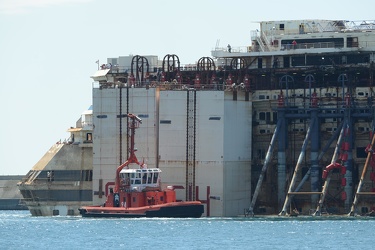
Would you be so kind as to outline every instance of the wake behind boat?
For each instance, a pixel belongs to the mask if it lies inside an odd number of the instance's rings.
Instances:
[[[204,211],[203,204],[199,201],[176,201],[176,194],[175,189],[183,187],[179,186],[169,186],[165,189],[161,189],[160,175],[162,171],[158,168],[149,168],[143,163],[139,163],[135,154],[134,141],[135,130],[141,122],[140,118],[132,114],[126,115],[131,119],[130,126],[131,132],[130,155],[126,162],[118,167],[116,173],[114,190],[110,189],[107,199],[103,206],[84,206],[79,209],[80,213],[83,217],[164,217],[187,218],[187,217],[200,218]],[[136,168],[129,168],[130,164],[139,166]]]

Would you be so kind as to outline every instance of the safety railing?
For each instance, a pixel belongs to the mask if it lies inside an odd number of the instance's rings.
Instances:
[[[117,83],[109,82],[102,83],[96,82],[91,83],[94,89],[100,89],[123,88],[158,88],[161,90],[185,90],[190,89],[203,90],[201,91],[208,90],[226,91],[235,90],[241,90],[246,91],[250,90],[250,86],[245,86],[243,83],[239,84],[227,84],[224,79],[220,79],[217,83],[209,84],[203,83],[205,84],[197,84],[185,82],[179,83],[176,81],[163,81],[165,82],[157,81],[147,81],[137,82],[131,85],[127,83],[123,83],[115,82]]]

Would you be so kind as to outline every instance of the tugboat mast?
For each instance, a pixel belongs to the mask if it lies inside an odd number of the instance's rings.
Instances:
[[[137,158],[135,154],[135,146],[134,148],[135,142],[135,129],[139,127],[139,123],[142,123],[142,120],[137,116],[133,114],[127,114],[126,116],[131,119],[130,124],[129,122],[129,127],[131,131],[130,140],[131,138],[130,148],[129,150],[130,154],[129,158],[122,164],[118,167],[116,171],[115,184],[114,192],[117,193],[119,192],[120,182],[120,173],[122,169],[127,168],[128,168],[128,165],[132,163],[137,163],[135,164],[140,165]]]

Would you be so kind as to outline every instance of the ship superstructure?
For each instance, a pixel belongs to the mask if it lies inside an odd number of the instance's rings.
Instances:
[[[83,112],[75,127],[69,128],[70,136],[67,140],[56,142],[34,166],[18,185],[23,197],[23,201],[33,216],[72,215],[79,215],[78,209],[82,206],[92,204],[92,133],[93,129],[92,116],[92,107]]]
[[[252,32],[252,44],[246,50],[231,48],[231,53],[224,49],[217,49],[212,53],[223,62],[230,61],[229,69],[242,68],[242,74],[249,74],[244,78],[238,77],[233,81],[248,83],[253,94],[253,133],[252,182],[253,192],[252,201],[248,212],[252,214],[259,194],[257,212],[288,214],[292,210],[305,213],[320,214],[323,206],[326,213],[357,213],[366,214],[374,209],[374,162],[365,159],[373,157],[365,149],[370,144],[374,128],[373,119],[374,115],[373,102],[375,31],[375,21],[316,20],[262,21],[259,30]],[[332,163],[341,164],[342,168],[330,168]],[[358,200],[363,201],[359,207]]]
[[[20,192],[17,186],[17,183],[25,176],[17,175],[10,175],[4,176],[0,176],[0,210],[27,210],[27,208],[22,201],[22,197]]]

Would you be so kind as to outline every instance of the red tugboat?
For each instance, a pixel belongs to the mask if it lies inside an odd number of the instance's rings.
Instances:
[[[144,163],[139,163],[135,154],[134,142],[135,130],[142,121],[140,118],[132,114],[126,115],[131,119],[130,126],[131,132],[130,155],[126,162],[119,166],[116,171],[114,190],[110,190],[105,203],[103,206],[83,206],[79,210],[82,217],[123,217],[127,218],[142,217],[153,217],[200,218],[204,211],[203,204],[199,201],[176,201],[176,196],[175,189],[182,187],[170,186],[161,191],[160,178],[161,170],[158,168],[147,168]],[[129,164],[138,165],[137,169],[129,168]]]

